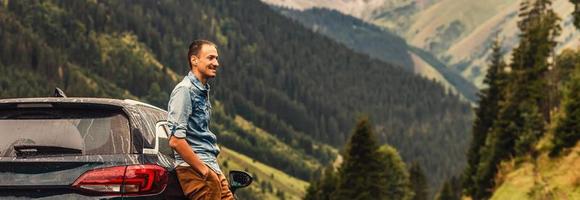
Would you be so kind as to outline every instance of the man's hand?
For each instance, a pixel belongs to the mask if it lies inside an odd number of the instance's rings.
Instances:
[[[186,140],[182,138],[178,138],[171,136],[169,140],[169,144],[182,158],[188,164],[203,177],[206,177],[210,170],[199,158],[192,150]]]

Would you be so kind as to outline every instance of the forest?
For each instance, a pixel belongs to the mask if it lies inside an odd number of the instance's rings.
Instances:
[[[478,106],[475,110],[475,119],[472,126],[472,138],[467,155],[468,163],[462,175],[449,178],[442,184],[434,198],[439,200],[480,199],[574,199],[578,196],[578,181],[566,182],[556,177],[563,177],[578,180],[578,176],[565,171],[555,171],[553,165],[564,164],[576,170],[574,161],[565,162],[563,158],[577,159],[580,134],[580,49],[568,49],[557,55],[553,52],[561,29],[558,22],[562,18],[553,12],[550,0],[537,0],[535,1],[521,1],[519,13],[520,42],[510,56],[510,61],[506,62],[501,38],[497,38],[490,48],[492,54],[484,82],[487,86],[480,90]],[[346,146],[345,161],[340,167],[329,166],[322,171],[320,178],[311,182],[306,198],[310,200],[331,199],[430,199],[421,167],[412,162],[408,168],[397,159],[396,153],[388,157],[376,155],[383,153],[385,147],[378,147],[372,128],[369,128],[368,120],[363,118]],[[572,1],[577,7],[573,14],[575,26],[580,29],[579,1]],[[511,183],[509,179],[516,179],[518,189],[502,187]],[[381,177],[373,183],[359,177]],[[506,177],[508,172],[520,172],[512,175],[516,177]],[[532,179],[531,186],[527,183],[526,179]],[[521,169],[531,169],[529,173]]]
[[[493,54],[485,81],[486,87],[480,91],[476,108],[433,81],[415,75],[405,68],[358,53],[283,16],[258,0],[170,0],[164,1],[148,0],[135,2],[98,0],[81,1],[63,0],[30,1],[0,0],[0,98],[49,96],[55,87],[60,87],[70,96],[128,98],[144,101],[165,109],[170,91],[188,71],[186,53],[189,42],[203,37],[217,43],[221,65],[217,78],[211,81],[213,105],[217,105],[212,124],[221,144],[311,183],[305,199],[351,198],[370,199],[374,193],[356,193],[368,186],[384,192],[375,197],[402,199],[424,199],[431,197],[450,199],[468,196],[474,199],[489,199],[498,185],[495,179],[502,163],[518,157],[523,162],[536,159],[546,154],[554,158],[567,154],[579,139],[580,116],[578,92],[580,88],[580,50],[567,50],[557,55],[553,51],[561,17],[551,11],[549,0],[522,1],[519,16],[520,42],[511,55],[503,55],[500,38],[490,50]],[[272,136],[263,137],[239,126],[240,116]],[[376,177],[380,184],[370,185],[355,178],[366,176]],[[339,156],[344,160],[339,166],[332,165]],[[577,27],[580,16],[577,10],[574,14]],[[541,198],[544,193],[533,193],[534,197]],[[386,176],[384,172],[392,172],[397,176]],[[570,0],[578,6],[579,0]],[[361,162],[373,163],[361,166]],[[361,187],[347,187],[354,184]]]
[[[377,136],[381,144],[387,143],[398,149],[406,162],[418,162],[425,170],[430,184],[437,186],[445,179],[463,168],[469,139],[468,129],[472,116],[470,105],[431,80],[418,77],[404,69],[355,52],[280,15],[259,1],[222,0],[216,1],[155,1],[151,0],[135,2],[113,1],[16,1],[2,0],[0,16],[0,74],[0,93],[2,98],[17,97],[45,96],[58,86],[71,96],[109,97],[138,99],[165,108],[169,92],[187,71],[186,49],[190,40],[205,38],[216,42],[219,50],[221,67],[218,78],[212,81],[213,99],[223,104],[225,115],[231,118],[239,115],[272,134],[288,145],[324,165],[333,161],[336,155],[326,144],[341,150],[354,126],[356,117],[367,112],[377,128]],[[313,170],[301,169],[299,164],[285,165],[272,154],[259,156],[261,161],[305,180],[309,179]],[[228,145],[235,150],[242,150],[249,145],[233,144],[232,139]],[[257,151],[245,149],[246,153]]]

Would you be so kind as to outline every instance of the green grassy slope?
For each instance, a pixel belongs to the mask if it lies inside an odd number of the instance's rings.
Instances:
[[[491,199],[497,200],[508,199],[517,200],[522,199],[580,199],[580,142],[574,147],[568,153],[562,156],[554,158],[550,158],[545,154],[541,156],[536,160],[528,158],[521,158],[503,163],[496,178],[499,183],[495,190]]]
[[[226,146],[231,149],[246,155],[250,155],[254,159],[288,173],[301,175],[305,177],[322,166],[325,163],[322,163],[314,157],[307,154],[305,149],[297,149],[285,143],[270,133],[255,125],[251,122],[238,115],[233,116],[227,115],[221,103],[216,100],[213,104],[212,118],[215,123],[212,123],[212,130],[218,137],[218,142]],[[329,146],[319,143],[314,143],[311,148],[319,149],[330,154],[332,161],[339,151]]]
[[[243,193],[253,193],[257,199],[262,199],[266,200],[271,199],[283,199],[279,196],[283,193],[284,199],[295,200],[301,199],[305,194],[308,183],[302,180],[298,179],[272,167],[264,164],[249,157],[226,148],[221,148],[222,152],[220,155],[219,159],[225,171],[234,170],[240,170],[248,172],[253,175],[255,179],[251,186],[244,191],[240,190]]]

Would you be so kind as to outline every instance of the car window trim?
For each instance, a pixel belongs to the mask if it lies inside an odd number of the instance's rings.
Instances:
[[[162,121],[158,121],[155,126],[155,147],[153,148],[143,148],[143,154],[147,154],[154,155],[159,153],[159,137],[167,138],[168,138],[167,133],[166,125],[168,125],[168,122],[165,120],[160,120]],[[160,134],[159,130],[161,130],[165,132],[165,133],[164,137],[162,136],[160,136]]]

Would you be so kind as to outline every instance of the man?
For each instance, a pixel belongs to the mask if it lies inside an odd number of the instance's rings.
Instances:
[[[216,76],[218,65],[218,52],[215,44],[205,40],[196,40],[189,45],[188,58],[190,69],[188,75],[173,89],[168,106],[168,116],[169,126],[171,130],[171,136],[169,140],[169,145],[173,148],[178,165],[176,168],[178,179],[185,195],[190,199],[233,199],[233,195],[229,189],[228,184],[223,173],[218,166],[217,157],[220,151],[216,143],[216,137],[209,129],[209,124],[211,109],[209,94],[210,87],[207,81]]]

